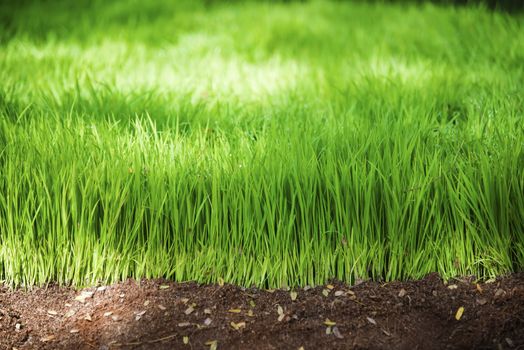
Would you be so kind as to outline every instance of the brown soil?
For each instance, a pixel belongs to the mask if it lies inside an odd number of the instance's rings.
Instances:
[[[85,294],[82,301],[82,291],[54,286],[30,291],[12,291],[5,287],[0,288],[0,349],[283,349],[466,349],[524,349],[524,274],[515,274],[490,283],[475,284],[472,280],[452,280],[445,285],[437,275],[431,275],[420,281],[386,283],[366,282],[352,287],[338,282],[309,289],[298,289],[294,291],[247,289],[229,285],[199,285],[195,283],[176,283],[159,280],[132,281],[105,287],[83,289],[95,294]],[[462,306],[464,310],[461,318],[456,314]]]

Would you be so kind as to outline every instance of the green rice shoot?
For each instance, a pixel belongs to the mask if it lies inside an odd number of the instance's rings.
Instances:
[[[316,1],[301,3],[167,1],[54,1],[4,5],[0,30],[0,280],[17,287],[55,283],[80,286],[114,282],[128,278],[155,278],[212,283],[220,280],[245,286],[274,287],[322,284],[333,277],[352,284],[358,279],[389,280],[420,278],[433,271],[447,277],[472,275],[485,279],[524,268],[524,18],[475,6],[459,7],[431,5]]]

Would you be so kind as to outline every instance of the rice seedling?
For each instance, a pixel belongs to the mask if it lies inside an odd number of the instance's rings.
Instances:
[[[139,4],[131,0],[69,3],[55,0],[48,3],[28,2],[23,6],[7,8],[10,18],[0,37],[0,278],[9,284],[27,286],[51,282],[79,285],[114,282],[128,277],[164,277],[176,280],[224,281],[244,285],[271,286],[318,284],[335,277],[348,282],[368,278],[387,280],[417,278],[435,270],[446,277],[475,274],[482,279],[524,268],[524,125],[523,121],[524,33],[521,16],[489,11],[481,6],[463,7],[327,2],[279,4],[244,2],[234,4],[160,1]],[[70,11],[78,11],[78,18],[71,18]]]

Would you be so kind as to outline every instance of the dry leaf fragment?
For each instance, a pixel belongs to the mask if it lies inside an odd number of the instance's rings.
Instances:
[[[71,309],[64,315],[67,318],[69,318],[73,316],[76,312],[75,310]]]
[[[207,327],[208,326],[212,323],[212,319],[208,318],[207,317],[204,321],[204,323]]]
[[[217,348],[217,341],[215,340],[210,340],[212,341],[208,341],[204,344],[207,345],[210,347],[210,350],[216,350]]]
[[[499,288],[500,289],[497,289],[495,293],[495,297],[499,297],[503,295],[505,293],[504,290]]]
[[[49,310],[46,312],[50,315],[57,315],[58,313],[57,311],[53,310]]]
[[[111,319],[116,322],[116,321],[120,321],[122,319],[121,317],[117,315],[113,315],[112,317],[111,315]]]
[[[148,306],[150,302],[151,301],[147,300],[143,302],[145,303],[142,305],[147,306]]]
[[[252,317],[254,316],[253,310],[249,309],[251,310],[248,310],[247,316]]]
[[[455,318],[457,321],[460,320],[464,312],[464,307],[460,306],[455,315]]]
[[[84,318],[84,319],[88,321],[92,321],[91,315],[87,314],[86,314]]]
[[[274,293],[276,291],[273,289],[267,289],[266,291],[270,293]]]
[[[476,301],[476,303],[480,305],[484,305],[488,302],[487,299],[483,298],[477,298]]]
[[[181,298],[180,301],[181,299],[182,303],[186,304],[189,300],[189,298]]]
[[[211,309],[207,308],[203,310],[204,314],[211,314],[212,313]]]
[[[406,290],[402,288],[399,292],[398,295],[398,297],[402,298],[403,297],[407,294]]]
[[[330,290],[328,289],[323,289],[322,293],[325,297],[329,297],[328,296],[330,292]]]
[[[452,284],[447,287],[447,288],[451,290],[459,288],[458,287],[456,284]]]
[[[81,294],[75,297],[75,300],[81,302],[81,303],[85,303],[85,301],[87,298],[91,298],[94,294],[93,292],[86,291],[82,291]]]
[[[334,289],[334,286],[330,284],[329,284],[325,286],[327,287],[326,288],[330,290]]]
[[[328,326],[335,326],[336,324],[337,323],[330,320],[331,319],[326,318],[326,320],[324,322],[325,325]]]
[[[285,316],[284,311],[283,309],[279,304],[277,308],[277,313],[279,314],[278,319],[279,322],[283,321],[286,315]]]
[[[75,328],[74,328],[70,330],[71,331],[69,332],[74,334],[75,333],[79,333],[80,330]]]
[[[146,310],[141,311],[136,313],[137,316],[141,316],[145,314],[146,312]]]
[[[332,330],[334,335],[335,335],[335,337],[339,339],[343,339],[344,338],[339,330],[337,326],[334,326]]]
[[[254,308],[256,305],[254,301],[252,300],[249,301],[250,306]]]
[[[165,311],[166,309],[166,307],[161,304],[157,305],[157,306],[160,310]]]
[[[241,322],[237,323],[233,322],[230,322],[231,327],[235,329],[236,330],[240,330],[241,328],[245,328],[246,324],[245,322]]]
[[[241,309],[229,309],[228,312],[233,313],[241,313]]]
[[[189,337],[187,336],[183,336],[183,344],[187,345],[189,342]]]
[[[305,350],[303,346],[301,346],[296,350]]]
[[[112,315],[114,313],[111,311],[107,311],[109,312],[105,312],[103,315],[104,317],[108,317]]]
[[[339,290],[340,291],[335,291],[334,295],[337,297],[341,296],[345,293],[344,292]]]
[[[298,295],[297,292],[293,291],[291,291],[290,294],[291,300],[294,301],[296,300]]]
[[[190,306],[183,312],[187,315],[191,314],[194,310],[195,309],[191,306]]]
[[[330,335],[332,332],[332,328],[328,326],[325,331],[325,333],[326,335]]]
[[[55,335],[48,335],[40,339],[43,342],[48,342],[53,340],[57,338],[56,337]]]
[[[383,333],[387,336],[391,336],[391,333],[385,330],[386,329],[381,329]]]
[[[93,292],[86,290],[84,290],[80,292],[80,295],[85,296],[83,297],[89,298],[93,297],[94,294],[95,296],[95,292]]]
[[[181,322],[183,323],[178,323],[178,327],[187,327],[191,325],[191,323],[187,322]]]
[[[477,291],[480,293],[484,292],[483,291],[483,290],[479,283],[477,283],[476,286]]]
[[[361,278],[356,278],[354,284],[354,286],[357,286],[365,282],[365,280]]]
[[[372,324],[375,325],[377,325],[377,323],[374,319],[370,317],[366,317],[367,321]]]
[[[349,290],[345,293],[349,295],[355,296],[355,292],[351,291],[353,290]]]
[[[160,285],[159,288],[161,290],[167,289],[171,287],[168,285]]]

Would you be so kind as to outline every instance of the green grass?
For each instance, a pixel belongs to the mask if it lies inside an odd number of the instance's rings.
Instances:
[[[177,280],[218,281],[263,286],[318,284],[333,276],[352,283],[357,277],[384,280],[419,278],[434,270],[446,277],[475,274],[479,279],[524,269],[524,17],[489,11],[481,6],[464,7],[338,2],[278,3],[200,3],[192,1],[51,1],[4,7],[0,39],[0,280],[19,287],[52,282],[79,285],[113,282],[128,277],[164,277]]]

